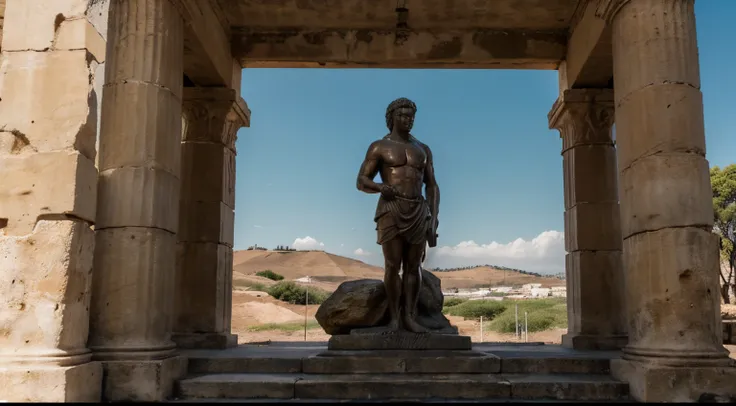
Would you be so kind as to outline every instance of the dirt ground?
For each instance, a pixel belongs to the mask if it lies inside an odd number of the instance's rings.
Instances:
[[[305,317],[305,310],[308,321],[314,322],[314,316],[319,306],[315,305],[308,306],[287,304],[270,297],[266,292],[248,291],[233,291],[233,305],[232,332],[239,335],[239,344],[270,341],[305,341],[304,330],[292,331],[271,330],[265,331],[249,331],[250,326],[269,323],[278,324],[288,323],[295,324],[303,324]],[[480,326],[479,321],[467,320],[461,317],[449,316],[450,322],[458,327],[460,334],[471,336],[472,342],[519,342],[512,334],[502,334],[484,330],[481,341]],[[553,344],[559,344],[565,329],[553,329],[541,332],[529,333],[528,341],[543,342]],[[320,328],[307,329],[306,341],[327,341],[330,337]]]

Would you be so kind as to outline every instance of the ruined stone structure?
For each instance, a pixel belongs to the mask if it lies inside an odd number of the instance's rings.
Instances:
[[[0,401],[161,400],[171,395],[174,382],[184,375],[188,362],[179,350],[191,348],[223,349],[237,345],[230,326],[236,132],[250,122],[250,111],[239,93],[242,67],[340,67],[558,69],[561,92],[550,113],[550,127],[560,130],[565,191],[565,228],[570,326],[563,345],[577,350],[623,348],[622,357],[611,361],[611,375],[630,384],[631,395],[640,401],[696,400],[705,395],[734,395],[736,374],[723,347],[719,314],[717,238],[710,231],[713,219],[705,142],[693,0],[455,0],[389,1],[121,0],[0,0],[0,359]],[[616,143],[610,135],[616,122]]]

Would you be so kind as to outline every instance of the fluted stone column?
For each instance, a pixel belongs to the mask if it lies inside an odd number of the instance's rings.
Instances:
[[[566,268],[568,315],[568,333],[562,336],[563,346],[578,349],[620,349],[627,343],[623,297],[622,245],[617,181],[616,152],[611,135],[614,111],[613,106],[613,91],[606,89],[574,89],[564,91],[554,105],[549,115],[550,128],[559,129],[563,143],[562,149],[564,184]]]
[[[186,124],[183,132],[181,148],[182,158],[182,181],[179,218],[177,278],[175,300],[174,340],[180,348],[229,348],[237,345],[237,335],[231,334],[232,282],[235,192],[235,143],[238,129],[249,125],[250,110],[234,89],[220,88],[184,88],[184,115]]]
[[[89,345],[105,369],[104,399],[114,401],[161,401],[171,393],[173,382],[185,372],[186,360],[177,356],[171,337],[176,237],[178,225],[183,47],[183,20],[170,0],[112,0],[109,9],[108,56],[102,110],[100,142],[98,209],[91,323]]]
[[[93,226],[96,219],[97,172],[95,166],[95,151],[97,98],[94,83],[96,68],[105,61],[104,25],[96,26],[88,13],[91,0],[67,0],[62,2],[33,0],[8,0],[5,6],[0,73],[0,400],[8,402],[96,402],[100,400],[102,369],[98,362],[90,362],[92,355],[87,346],[94,244]]]
[[[693,401],[718,395],[736,395],[736,376],[721,341],[718,270],[718,238],[712,232],[713,214],[708,162],[705,158],[705,139],[693,0],[634,0],[613,2],[607,17],[612,25],[618,156],[621,188],[621,211],[627,299],[629,343],[624,349],[622,360],[613,360],[612,375],[629,382],[633,396],[639,401]]]

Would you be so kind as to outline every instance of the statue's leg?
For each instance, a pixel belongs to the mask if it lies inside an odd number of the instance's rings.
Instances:
[[[425,249],[425,243],[420,244],[406,244],[404,251],[403,266],[403,281],[404,303],[404,310],[402,314],[404,327],[408,330],[417,333],[429,332],[429,330],[417,323],[416,318],[419,294],[421,287],[421,279],[420,268],[421,262]]]
[[[387,329],[395,331],[400,329],[400,298],[402,291],[401,279],[399,273],[401,266],[403,254],[403,241],[399,236],[383,243],[382,248],[385,261],[385,265],[384,284],[386,291],[390,316],[391,319]]]

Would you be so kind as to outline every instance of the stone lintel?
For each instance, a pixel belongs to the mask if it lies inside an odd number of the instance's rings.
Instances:
[[[612,66],[612,58],[610,46],[610,30],[606,30],[606,21],[598,15],[599,1],[580,0],[574,20],[571,22],[570,33],[565,61],[566,68],[562,76],[566,86],[562,89],[569,88],[594,87],[605,86],[613,75]],[[608,47],[600,46],[608,43]]]
[[[243,67],[350,67],[443,68],[556,69],[565,56],[567,37],[565,30],[540,31],[536,30],[486,29],[431,31],[364,29],[334,29],[314,31],[295,29],[267,30],[239,27],[232,32],[233,57],[239,60]]]
[[[182,15],[184,22],[184,73],[196,84],[202,86],[231,86],[233,77],[232,72],[233,68],[229,37],[230,28],[226,18],[216,1],[200,0],[172,0]]]
[[[608,87],[613,74],[612,42],[610,24],[617,13],[629,0],[580,0],[574,19],[571,23],[570,32],[566,54],[566,69],[564,77],[567,88]]]

